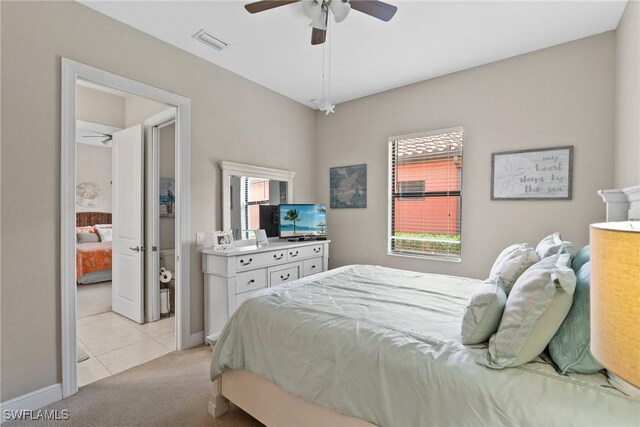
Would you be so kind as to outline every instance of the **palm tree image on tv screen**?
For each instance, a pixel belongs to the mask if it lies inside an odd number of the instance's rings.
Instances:
[[[281,237],[296,237],[310,235],[326,235],[326,207],[323,205],[280,205],[280,233]]]

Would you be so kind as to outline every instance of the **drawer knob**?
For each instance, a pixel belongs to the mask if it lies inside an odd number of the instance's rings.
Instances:
[[[241,265],[245,266],[251,264],[252,260],[252,258],[248,258],[250,259],[247,261],[246,261],[242,259],[240,261]]]
[[[251,284],[255,282],[255,281],[256,280],[252,279],[250,280],[249,280],[248,284]]]
[[[319,247],[317,248],[315,248],[313,249],[315,253],[319,253],[321,250],[321,248]]]
[[[285,275],[287,276],[281,275],[280,278],[281,276],[281,280],[285,281],[289,279],[290,278],[290,274]]]
[[[296,257],[298,255],[298,251],[295,251],[295,254],[294,252],[290,252],[290,256],[292,257]]]
[[[280,256],[279,256],[276,254],[273,255],[273,256],[275,260],[281,260],[283,258],[284,254],[280,254]]]
[[[314,265],[312,265],[311,268],[314,269],[317,267]]]

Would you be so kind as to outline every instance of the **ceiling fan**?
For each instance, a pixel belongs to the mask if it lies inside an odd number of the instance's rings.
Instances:
[[[112,135],[98,132],[93,132],[97,134],[98,135],[85,135],[82,137],[87,138],[102,138],[101,143],[107,145],[112,141],[113,137]]]
[[[329,12],[333,14],[334,18],[337,23],[342,22],[347,16],[350,10],[354,9],[358,11],[387,22],[393,17],[397,10],[397,7],[377,0],[263,0],[250,3],[245,5],[245,9],[252,14],[264,11],[278,7],[302,1],[303,11],[312,21],[310,25],[313,27],[311,40],[311,44],[315,45],[324,43],[326,39],[326,35],[327,23]]]

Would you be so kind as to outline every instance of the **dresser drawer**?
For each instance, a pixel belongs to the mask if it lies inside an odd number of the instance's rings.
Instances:
[[[245,292],[267,287],[267,273],[266,269],[258,269],[249,271],[238,273],[236,279],[236,294],[240,294]]]
[[[319,258],[308,259],[303,261],[303,276],[308,276],[312,274],[318,273],[323,271],[323,260],[320,256]]]
[[[239,294],[236,295],[236,309],[246,300],[248,299],[255,294],[258,290],[253,290],[255,291],[250,291]]]
[[[244,270],[267,265],[276,265],[286,261],[286,250],[281,250],[277,251],[273,251],[261,253],[244,255],[236,257],[236,266],[237,270]]]
[[[306,246],[287,250],[288,254],[288,258],[291,262],[291,260],[307,258],[314,257],[321,257],[323,254],[323,244],[318,245]]]
[[[275,286],[281,284],[290,282],[295,280],[300,277],[301,269],[301,265],[298,265],[290,267],[284,268],[280,268],[276,270],[271,270],[270,268],[269,274],[270,280],[269,282],[270,286]]]

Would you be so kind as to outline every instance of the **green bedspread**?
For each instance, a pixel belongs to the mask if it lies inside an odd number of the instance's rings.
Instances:
[[[632,399],[609,387],[604,374],[560,376],[541,357],[524,366],[493,371],[474,362],[485,346],[468,347],[460,343],[460,328],[463,309],[479,280],[398,270],[375,266],[353,265],[332,270],[262,291],[241,305],[227,324],[215,346],[211,368],[211,379],[215,379],[226,369],[244,369],[265,378],[292,394],[344,414],[357,417],[378,425],[397,426],[530,425],[534,426],[573,425],[603,426],[640,425],[640,401]]]

